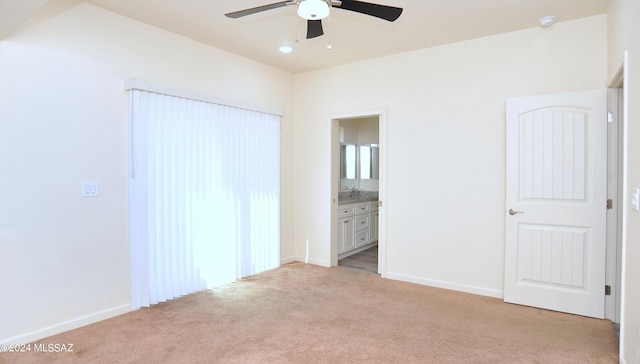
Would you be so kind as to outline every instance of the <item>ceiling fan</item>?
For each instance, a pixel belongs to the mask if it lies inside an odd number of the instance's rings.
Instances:
[[[307,39],[318,37],[324,34],[321,20],[328,16],[331,8],[343,9],[372,16],[392,22],[399,18],[403,10],[402,8],[383,5],[354,0],[292,0],[288,1],[284,1],[224,14],[230,18],[238,18],[257,13],[286,6],[295,5],[299,6],[297,12],[299,16],[307,20]]]

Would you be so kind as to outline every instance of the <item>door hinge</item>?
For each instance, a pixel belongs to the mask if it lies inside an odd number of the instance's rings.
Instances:
[[[611,295],[611,286],[609,285],[605,285],[605,295]]]
[[[608,111],[607,114],[607,121],[608,123],[612,123],[614,121],[613,116],[613,112]]]
[[[608,199],[606,205],[607,210],[609,210],[613,208],[613,203],[612,199]]]

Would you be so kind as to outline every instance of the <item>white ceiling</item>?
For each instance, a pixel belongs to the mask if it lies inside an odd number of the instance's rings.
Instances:
[[[323,20],[325,35],[311,40],[305,39],[307,22],[296,16],[296,6],[289,6],[235,19],[224,17],[225,13],[277,2],[278,0],[83,0],[86,2],[134,19],[291,72],[296,73],[367,59],[538,26],[537,21],[541,16],[554,15],[559,22],[605,13],[610,0],[375,0],[370,2],[404,8],[404,12],[395,23],[341,9],[333,8],[329,20]],[[7,28],[15,27],[16,17],[25,18],[23,9],[13,17],[9,16],[6,10],[12,11],[10,3],[19,3],[15,0],[0,0],[0,8],[5,15],[0,17],[0,38]],[[31,3],[35,13],[42,4],[43,0],[19,0],[21,4]],[[282,55],[277,48],[284,44],[292,45],[294,49],[292,53]],[[329,43],[334,47],[331,51],[326,48]]]
[[[23,1],[7,0],[0,0],[0,40],[4,39],[7,36],[14,30],[27,20],[45,4],[48,0],[27,0]]]

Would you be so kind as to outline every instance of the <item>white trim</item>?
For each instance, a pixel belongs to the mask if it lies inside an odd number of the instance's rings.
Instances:
[[[609,82],[608,81],[607,87],[615,89],[620,88],[623,86],[624,78],[624,63],[613,76]]]
[[[423,278],[404,274],[387,272],[384,277],[389,279],[401,281],[439,288],[455,291],[473,294],[501,299],[505,296],[503,290],[492,289],[455,283]]]
[[[329,118],[330,120],[339,119],[341,120],[346,119],[360,118],[378,116],[382,115],[386,115],[386,109],[376,109],[374,110],[369,110],[350,112],[335,113],[331,114]]]
[[[620,173],[621,169],[621,157],[619,152],[621,141],[622,118],[618,114],[618,99],[619,89],[615,88],[607,88],[607,110],[613,114],[613,121],[607,123],[607,176],[607,199],[611,199],[613,203],[613,208],[607,210],[606,215],[606,259],[605,284],[611,286],[611,295],[605,295],[604,313],[604,317],[614,322],[619,323],[619,319],[616,319],[619,304],[617,299],[619,290],[618,273],[619,268],[618,264],[618,243],[620,238],[618,232],[622,202],[618,187],[621,182],[622,178]]]
[[[315,265],[328,268],[331,267],[330,262],[326,262],[328,261],[322,259],[318,259],[308,258],[304,256],[294,256],[286,258],[281,258],[280,262],[281,264],[282,265],[292,263],[298,263]]]
[[[27,344],[48,337],[91,324],[134,311],[129,303],[122,305],[73,319],[49,326],[30,332],[0,341],[0,344]]]
[[[623,64],[623,153],[622,162],[623,174],[622,201],[624,201],[622,212],[622,251],[621,274],[621,294],[620,298],[621,302],[620,309],[620,331],[619,344],[620,361],[624,363],[625,343],[625,315],[626,307],[625,303],[626,293],[625,287],[626,283],[625,275],[626,277],[627,235],[628,201],[628,109],[629,100],[628,97],[628,77],[629,73],[628,68],[628,51],[625,50]]]
[[[280,265],[283,265],[295,262],[302,262],[295,257],[288,257],[286,258],[281,258],[280,261]]]
[[[387,188],[388,168],[387,159],[388,153],[387,134],[388,130],[387,113],[385,109],[379,113],[379,143],[380,147],[379,151],[379,175],[378,202],[378,274],[386,275],[386,266],[388,248],[387,241],[387,211],[386,206],[388,206],[386,197],[387,195]]]
[[[339,249],[339,225],[338,220],[339,196],[341,183],[335,183],[341,178],[339,173],[340,167],[340,149],[337,147],[340,142],[340,120],[331,117],[330,122],[330,137],[329,141],[330,151],[330,171],[329,175],[330,193],[331,202],[330,207],[330,220],[329,229],[330,233],[329,250],[329,258],[331,266],[337,266],[339,257],[338,251]]]
[[[158,84],[145,80],[132,78],[124,81],[124,90],[127,91],[134,89],[146,91],[172,96],[176,96],[188,99],[202,101],[222,105],[243,109],[251,111],[255,111],[278,116],[283,116],[283,113],[281,109],[262,105],[253,104],[236,100],[232,100],[200,92],[172,87]]]
[[[329,268],[330,267],[331,267],[330,261],[319,259],[317,259],[309,258],[307,262],[305,263],[309,264],[316,265]],[[306,259],[307,258],[301,257],[300,257],[295,260],[304,263]]]

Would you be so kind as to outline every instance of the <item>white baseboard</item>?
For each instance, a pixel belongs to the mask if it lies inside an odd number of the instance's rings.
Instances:
[[[324,267],[331,267],[330,262],[326,261],[327,260],[315,259],[309,259],[306,263],[314,265],[316,265]],[[304,262],[304,259],[300,261]]]
[[[325,260],[317,259],[308,259],[308,261],[307,262],[305,257],[288,257],[290,258],[282,259],[281,257],[281,265],[294,262],[299,262],[326,267],[331,267],[330,263]]]
[[[281,258],[280,260],[280,264],[282,265],[291,263],[299,261],[296,257],[290,257],[286,258]]]
[[[504,292],[500,290],[491,289],[455,283],[436,280],[428,279],[402,274],[386,272],[388,273],[381,275],[384,278],[418,284],[428,286],[462,292],[485,296],[503,299],[504,297]]]
[[[0,344],[26,344],[84,326],[121,315],[133,311],[131,305],[127,303],[123,305],[80,317],[43,328],[35,331],[1,340]]]

